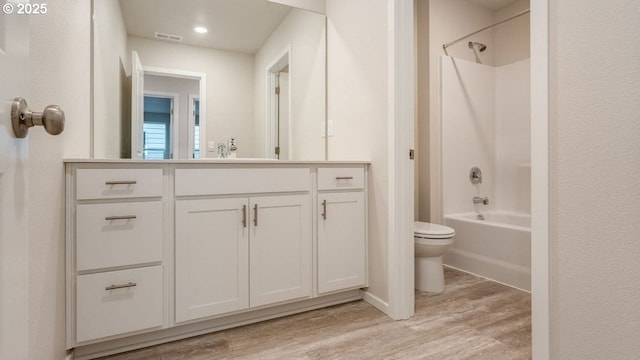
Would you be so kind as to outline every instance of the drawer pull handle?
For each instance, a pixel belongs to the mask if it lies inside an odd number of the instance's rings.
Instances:
[[[322,204],[323,208],[323,213],[321,214],[324,220],[326,220],[327,216],[327,200],[323,200]]]
[[[130,220],[135,219],[138,217],[135,215],[126,215],[124,216],[111,216],[105,217],[105,221],[124,220]]]
[[[107,181],[106,180],[105,185],[133,185],[137,184],[137,181],[133,180],[129,180],[131,181]]]
[[[258,204],[255,204],[254,207],[254,226],[258,226]]]
[[[112,285],[105,288],[106,291],[116,290],[117,289],[128,288],[137,286],[137,284],[132,282],[128,282],[130,283],[117,285]]]
[[[247,206],[245,205],[243,205],[243,209],[242,210],[243,214],[243,218],[242,223],[244,228],[248,227],[247,226]]]
[[[336,177],[336,180],[352,180],[353,178],[353,176],[345,176],[341,177]]]

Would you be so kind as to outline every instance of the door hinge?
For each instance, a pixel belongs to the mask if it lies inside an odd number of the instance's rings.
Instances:
[[[410,149],[409,152],[409,159],[413,160],[414,158],[414,149]]]
[[[275,147],[275,153],[276,155],[280,155],[280,147]]]
[[[276,87],[275,88],[275,94],[278,95],[280,94],[280,87],[278,86]]]

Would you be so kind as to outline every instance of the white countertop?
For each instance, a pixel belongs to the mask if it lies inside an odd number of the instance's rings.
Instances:
[[[190,159],[151,160],[143,159],[89,159],[70,158],[62,160],[65,163],[102,163],[125,164],[255,164],[260,165],[264,164],[275,165],[302,165],[306,164],[313,165],[320,165],[324,164],[329,165],[352,164],[371,164],[370,160],[342,160],[338,161],[328,160],[283,160],[256,158],[216,159],[218,158]]]

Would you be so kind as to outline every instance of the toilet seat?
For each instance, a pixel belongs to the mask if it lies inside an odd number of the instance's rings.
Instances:
[[[423,222],[415,221],[414,224],[414,237],[421,239],[447,239],[452,238],[455,234],[455,230],[447,226],[442,225]]]

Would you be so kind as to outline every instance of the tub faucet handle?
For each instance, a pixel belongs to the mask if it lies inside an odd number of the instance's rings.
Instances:
[[[476,204],[480,204],[487,205],[489,204],[489,200],[488,197],[484,197],[484,198],[476,196],[474,197],[473,198],[473,203]]]

